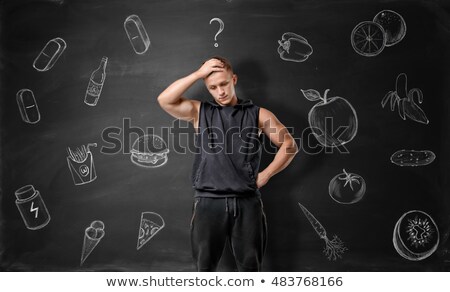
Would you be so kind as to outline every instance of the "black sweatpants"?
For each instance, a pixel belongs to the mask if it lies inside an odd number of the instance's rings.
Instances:
[[[239,271],[261,271],[262,260],[265,249],[267,233],[266,220],[261,199],[255,195],[251,197],[237,197],[219,198],[199,197],[195,198],[191,223],[191,242],[193,255],[196,265],[198,271],[215,271],[222,255],[226,240],[229,241]]]

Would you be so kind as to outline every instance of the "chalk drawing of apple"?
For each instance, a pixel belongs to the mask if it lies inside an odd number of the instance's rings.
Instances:
[[[358,121],[356,111],[346,99],[338,96],[329,98],[327,96],[329,89],[326,89],[322,98],[319,92],[313,89],[309,89],[307,90],[301,90],[304,96],[311,101],[320,101],[309,111],[308,119],[312,132],[320,144],[326,147],[335,147],[343,145],[349,142],[356,136],[358,125]]]

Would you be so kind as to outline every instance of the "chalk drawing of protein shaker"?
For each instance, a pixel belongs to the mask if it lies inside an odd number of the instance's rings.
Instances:
[[[24,222],[27,228],[31,230],[37,230],[42,228],[46,226],[49,222],[51,218],[44,202],[41,196],[39,191],[35,189],[33,185],[26,185],[22,187],[15,191],[16,200],[16,204]]]
[[[100,97],[101,92],[105,81],[106,75],[106,67],[108,59],[107,57],[103,57],[100,64],[98,68],[92,72],[88,85],[86,92],[84,101],[87,105],[92,106],[96,106]]]
[[[89,144],[78,147],[74,150],[71,150],[68,146],[67,150],[69,155],[67,159],[68,166],[71,173],[75,185],[81,185],[89,183],[93,181],[97,178],[92,153],[89,148],[92,146],[96,147],[98,145],[95,143],[89,143]]]

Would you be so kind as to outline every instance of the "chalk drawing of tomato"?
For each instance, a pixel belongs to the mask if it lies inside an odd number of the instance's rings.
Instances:
[[[356,136],[358,125],[358,121],[356,111],[346,99],[338,96],[329,98],[326,97],[330,89],[326,89],[323,98],[319,92],[313,89],[309,89],[307,90],[301,90],[304,96],[311,101],[316,101],[321,100],[309,111],[308,119],[312,132],[320,144],[326,147],[335,147],[346,144]]]
[[[330,181],[329,186],[329,194],[333,200],[339,203],[344,204],[352,204],[357,202],[361,200],[365,194],[366,188],[366,184],[364,180],[360,175],[346,172],[344,168],[342,173],[337,175]]]

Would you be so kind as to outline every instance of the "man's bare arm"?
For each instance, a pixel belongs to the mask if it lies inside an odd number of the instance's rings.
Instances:
[[[271,177],[278,173],[288,166],[298,152],[298,147],[294,139],[286,128],[276,117],[273,113],[264,108],[260,108],[259,119],[259,126],[262,130],[269,138],[273,144],[277,145],[278,150],[272,162],[262,171],[258,174],[257,183],[258,188],[259,188],[265,185]]]
[[[182,78],[177,80],[167,87],[157,98],[159,104],[165,111],[174,117],[179,119],[186,120],[191,122],[197,119],[200,101],[188,99],[182,96],[195,82],[207,76],[212,72],[224,71],[222,62],[216,59],[211,59],[206,62],[196,71]]]

